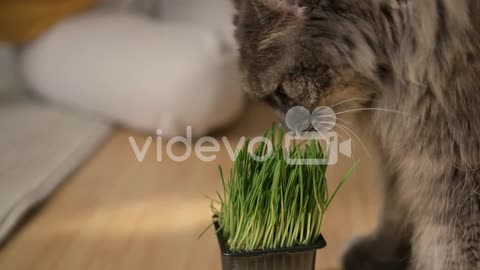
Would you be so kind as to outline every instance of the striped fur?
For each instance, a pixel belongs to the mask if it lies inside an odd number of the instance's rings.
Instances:
[[[248,92],[284,112],[292,106],[297,105],[313,108],[319,105],[331,106],[353,98],[359,102],[347,102],[335,107],[336,111],[362,107],[375,107],[400,111],[406,114],[378,112],[372,113],[369,118],[383,155],[385,196],[383,216],[377,230],[370,235],[354,242],[344,256],[343,265],[345,270],[480,270],[480,0],[304,0],[295,3],[302,7],[301,15],[278,11],[279,7],[290,9],[290,5],[273,8],[261,0],[236,0],[238,12],[235,19],[237,27],[236,36],[240,45],[241,64]]]

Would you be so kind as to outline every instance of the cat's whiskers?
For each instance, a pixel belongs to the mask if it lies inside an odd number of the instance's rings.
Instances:
[[[336,135],[338,135],[342,141],[346,141],[345,137],[340,134],[337,131]],[[326,138],[327,137],[323,135],[322,132],[317,132],[320,133],[323,138],[327,141],[329,140]],[[351,138],[351,136],[347,131],[343,130],[347,135]],[[317,122],[319,123],[328,124],[332,124],[329,122]],[[352,154],[352,157],[354,157],[354,154]]]
[[[341,121],[347,124],[352,125],[353,125],[353,123],[340,117],[337,117],[336,119]]]
[[[366,146],[362,139],[361,141],[360,135],[359,137],[356,133],[357,132],[355,132],[349,128],[341,124],[338,124],[337,122],[337,127],[338,127],[348,134],[351,138],[350,131],[361,144],[364,150],[369,158],[372,158],[372,156],[369,151],[368,151]],[[348,131],[350,132],[347,132]]]
[[[351,138],[349,139],[355,139],[352,137],[352,133],[356,139],[357,140],[360,142],[364,150],[367,154],[368,157],[371,158],[371,155],[366,146],[360,137],[351,129],[341,124],[337,123],[336,124],[335,126],[339,128],[344,132]],[[324,122],[317,122],[321,124],[326,124],[330,125],[331,123],[332,122],[328,122],[322,121]],[[337,132],[336,134],[344,141],[346,140]],[[325,137],[323,134],[322,135],[322,137]],[[320,134],[323,132],[319,132]]]
[[[373,101],[373,99],[365,98],[349,98],[351,99],[344,100],[337,103],[330,107],[332,109],[333,109],[338,106],[345,103],[349,102],[362,100],[367,101]]]
[[[370,111],[378,111],[385,112],[396,113],[405,115],[409,115],[409,113],[404,112],[396,110],[391,109],[379,108],[358,108],[360,109],[355,109],[343,111],[336,113],[335,114],[335,115],[339,115],[352,112]]]
[[[338,133],[336,133],[340,138],[341,140],[346,141],[345,137]],[[350,134],[348,134],[346,131],[345,134],[346,132],[349,137],[350,135],[350,139],[351,138]]]
[[[347,141],[347,139],[345,139],[341,134],[337,132],[336,134],[339,136],[342,141]],[[338,128],[341,128],[349,137],[349,139],[352,139],[352,136],[345,130],[341,127]],[[356,160],[355,155],[356,151],[352,151],[352,152],[351,156],[353,160]],[[355,146],[353,143],[353,150],[355,150]]]

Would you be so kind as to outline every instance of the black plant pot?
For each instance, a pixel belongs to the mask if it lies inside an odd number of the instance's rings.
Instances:
[[[322,235],[318,240],[311,245],[271,250],[266,250],[236,253],[231,253],[226,245],[226,240],[223,238],[222,233],[219,229],[219,225],[216,221],[214,224],[218,240],[222,255],[222,262],[223,270],[315,270],[316,251],[325,247],[326,247],[326,242]]]

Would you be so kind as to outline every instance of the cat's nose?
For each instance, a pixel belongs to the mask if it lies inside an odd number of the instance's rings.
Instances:
[[[272,94],[263,98],[262,99],[263,102],[267,104],[275,110],[279,116],[284,117],[287,112],[293,107],[298,106],[294,101],[287,96],[283,94],[279,93],[275,93],[277,94]]]
[[[272,108],[279,121],[280,121],[283,126],[285,126],[285,119],[287,110],[284,109],[284,107],[278,99],[274,96],[268,96],[264,98],[261,101],[268,105]]]
[[[264,102],[268,104],[273,110],[275,114],[280,121],[282,121],[282,124],[286,124],[285,123],[286,114],[291,107],[286,105],[282,103],[277,100],[264,100]]]

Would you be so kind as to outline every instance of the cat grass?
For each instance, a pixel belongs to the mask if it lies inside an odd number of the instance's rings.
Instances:
[[[247,141],[237,154],[227,182],[222,169],[219,167],[223,188],[223,192],[217,192],[218,200],[212,200],[211,207],[227,245],[231,252],[239,252],[274,249],[310,245],[319,239],[325,214],[339,190],[354,171],[356,164],[346,173],[332,194],[330,194],[325,175],[327,170],[327,165],[289,165],[285,157],[286,150],[283,145],[284,133],[283,128],[274,126],[263,135],[272,143],[271,156],[264,161],[258,161],[248,151],[251,142]],[[290,149],[290,157],[296,159],[325,159],[321,144],[313,139],[305,144],[294,144]],[[269,150],[266,142],[260,142],[254,152],[255,156],[265,156]]]

